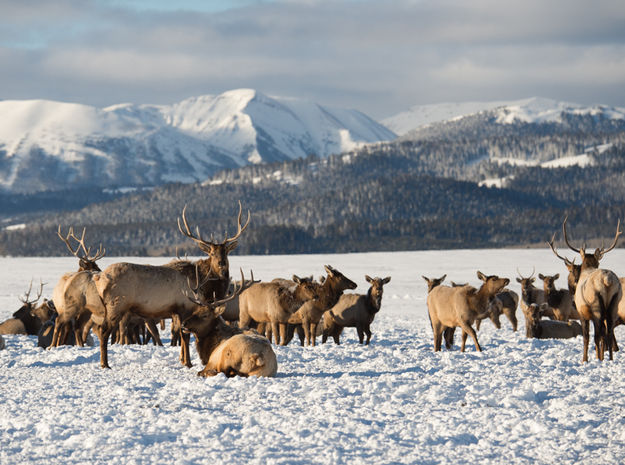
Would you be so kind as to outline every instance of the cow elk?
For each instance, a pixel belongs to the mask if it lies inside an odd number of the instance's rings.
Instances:
[[[613,360],[614,336],[614,329],[618,316],[618,304],[622,297],[622,288],[620,280],[612,271],[598,268],[600,261],[605,255],[616,247],[618,239],[621,234],[619,220],[613,242],[606,250],[604,246],[595,249],[594,253],[586,253],[586,245],[579,248],[574,247],[569,240],[567,232],[567,218],[565,218],[562,226],[565,243],[571,250],[579,254],[581,258],[580,273],[575,287],[574,302],[581,322],[583,339],[583,362],[588,362],[589,328],[590,321],[593,321],[596,357],[603,361],[606,348],[609,352],[609,359]],[[552,250],[558,257],[562,259],[551,243]]]
[[[528,329],[527,338],[550,339],[561,339],[572,338],[582,334],[582,327],[577,321],[570,321],[567,322],[555,320],[549,320],[541,319],[543,311],[549,304],[543,303],[540,306],[534,303],[529,306],[526,315],[525,313]]]
[[[538,274],[539,278],[543,281],[543,287],[545,298],[545,302],[549,309],[549,314],[553,315],[553,320],[563,321],[565,322],[571,319],[575,319],[579,320],[579,315],[573,302],[574,293],[573,296],[568,289],[556,289],[555,285],[555,281],[559,278],[559,274],[551,275]]]
[[[371,334],[370,326],[381,307],[381,303],[383,294],[383,286],[391,281],[391,277],[381,278],[372,278],[366,275],[365,279],[371,285],[366,295],[354,294],[348,294],[342,295],[337,303],[324,315],[324,329],[322,342],[325,342],[328,336],[332,336],[336,344],[340,344],[340,336],[344,327],[355,327],[357,332],[360,344],[363,344],[365,334],[366,336],[366,346],[370,343],[372,332]]]
[[[433,332],[435,351],[440,351],[443,333],[446,328],[460,327],[462,331],[462,342],[461,351],[464,351],[467,334],[472,337],[477,351],[481,351],[476,333],[472,326],[476,320],[484,317],[489,311],[488,304],[491,298],[509,284],[509,279],[494,275],[486,276],[478,270],[477,275],[483,283],[479,289],[469,286],[457,287],[437,286],[429,293],[427,299],[428,311]]]

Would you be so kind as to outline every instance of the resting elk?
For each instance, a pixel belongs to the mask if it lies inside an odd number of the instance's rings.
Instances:
[[[543,310],[548,305],[544,303],[539,306],[534,303],[529,306],[525,315],[529,330],[528,330],[527,338],[549,339],[561,339],[572,338],[582,334],[582,327],[577,321],[562,321],[541,319]]]
[[[0,323],[0,334],[10,334],[37,335],[43,323],[50,319],[52,315],[51,311],[47,305],[47,300],[40,306],[36,305],[42,294],[44,283],[40,283],[40,288],[35,299],[29,299],[32,288],[32,280],[29,287],[23,298],[19,298],[23,305],[14,313],[12,318]]]
[[[599,262],[605,255],[616,247],[620,234],[620,219],[617,225],[616,232],[613,242],[607,250],[603,247],[595,249],[594,254],[586,253],[585,245],[578,249],[571,244],[568,237],[566,228],[567,218],[565,218],[562,226],[565,243],[572,250],[580,255],[582,261],[578,280],[576,284],[574,299],[582,327],[583,343],[583,362],[588,362],[589,328],[589,322],[593,321],[596,357],[603,361],[606,348],[609,352],[609,359],[613,360],[614,329],[618,316],[618,304],[622,297],[622,288],[620,280],[611,270],[599,269]],[[552,245],[553,252],[560,258]]]
[[[477,270],[477,276],[483,283],[478,290],[471,286],[451,287],[441,285],[434,288],[428,295],[427,300],[428,310],[434,338],[434,351],[440,351],[443,333],[446,328],[454,328],[459,326],[462,330],[462,342],[461,351],[464,351],[467,334],[472,336],[477,352],[481,350],[475,330],[471,327],[473,323],[487,313],[489,300],[498,292],[509,284],[509,279],[493,275],[487,276]]]
[[[228,377],[239,376],[261,376],[274,377],[277,371],[277,359],[269,340],[252,330],[245,331],[227,324],[220,316],[225,309],[227,303],[235,299],[240,292],[254,283],[252,274],[251,280],[246,282],[243,278],[241,286],[226,298],[213,302],[208,301],[202,297],[197,288],[192,289],[193,296],[187,296],[197,306],[190,316],[182,320],[182,327],[184,331],[192,332],[196,337],[196,347],[201,360],[205,367],[197,375],[205,377],[223,373]]]

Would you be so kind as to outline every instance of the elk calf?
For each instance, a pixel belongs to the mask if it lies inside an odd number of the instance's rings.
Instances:
[[[541,306],[534,304],[530,305],[526,314],[527,327],[528,327],[527,338],[551,339],[549,338],[561,339],[572,338],[582,334],[582,327],[578,322],[572,321],[567,322],[552,320],[547,320],[541,319],[543,309],[547,304],[543,303]]]
[[[538,276],[543,282],[545,301],[550,309],[548,314],[552,315],[554,320],[563,321],[567,321],[571,319],[575,319],[579,320],[579,315],[573,302],[574,295],[567,289],[556,289],[555,282],[559,277],[559,273],[552,276],[539,274]]]
[[[464,351],[467,334],[472,336],[477,352],[481,350],[475,331],[471,326],[474,322],[488,312],[488,302],[496,293],[509,284],[509,279],[499,277],[495,275],[487,276],[478,271],[477,276],[483,283],[479,290],[471,286],[458,287],[436,286],[428,295],[427,300],[428,310],[433,331],[435,351],[440,351],[443,333],[446,328],[462,327],[463,341],[460,351]]]
[[[352,294],[346,294],[341,296],[339,300],[324,316],[324,326],[322,342],[326,341],[329,335],[333,337],[335,344],[340,344],[340,335],[345,327],[356,327],[360,345],[363,344],[365,334],[366,336],[365,345],[370,344],[371,334],[370,326],[381,307],[381,302],[383,294],[383,286],[391,281],[391,277],[381,278],[372,278],[367,275],[364,277],[371,286],[366,295]]]

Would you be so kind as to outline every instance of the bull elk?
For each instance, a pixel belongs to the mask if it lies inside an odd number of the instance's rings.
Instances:
[[[243,330],[227,324],[221,317],[227,303],[237,298],[241,291],[254,284],[253,273],[250,282],[242,279],[240,287],[235,286],[232,293],[223,299],[212,302],[208,301],[197,292],[197,288],[192,289],[192,296],[187,297],[198,306],[191,315],[181,321],[183,331],[192,332],[196,337],[196,347],[201,360],[205,367],[197,375],[205,377],[223,373],[228,377],[239,376],[263,376],[274,377],[277,371],[277,359],[268,339],[251,330]]]
[[[488,305],[491,298],[502,289],[509,284],[509,279],[493,275],[487,276],[477,270],[477,277],[483,282],[479,289],[470,286],[452,287],[440,285],[432,289],[427,298],[428,311],[433,332],[435,351],[440,351],[443,333],[446,328],[454,328],[459,326],[462,330],[462,342],[461,351],[464,351],[467,334],[472,337],[477,351],[481,351],[476,333],[472,326],[475,321],[489,312]]]
[[[567,218],[565,218],[562,225],[563,234],[566,245],[573,251],[579,254],[581,258],[580,272],[575,287],[574,302],[579,315],[582,327],[583,343],[583,362],[588,362],[589,328],[589,322],[593,321],[596,357],[603,361],[606,348],[609,352],[609,359],[613,360],[614,329],[618,316],[618,304],[622,297],[622,289],[620,280],[612,271],[598,268],[600,261],[605,255],[616,247],[620,234],[620,220],[618,221],[615,236],[613,242],[606,250],[603,246],[595,249],[594,253],[587,253],[585,244],[580,248],[574,247],[569,240],[567,232]],[[558,258],[563,259],[556,251],[552,239],[551,248]]]
[[[0,323],[0,334],[12,334],[35,335],[38,333],[43,323],[49,319],[52,315],[46,302],[39,306],[36,305],[42,294],[44,283],[40,281],[40,287],[34,300],[29,297],[32,290],[32,280],[29,288],[23,297],[18,298],[23,304],[17,311],[13,313],[12,318]]]
[[[72,227],[69,228],[67,235],[62,235],[60,224],[57,233],[62,242],[64,242],[71,254],[79,259],[79,267],[77,272],[63,274],[53,291],[53,301],[58,313],[55,324],[51,343],[49,347],[57,347],[66,343],[70,328],[73,332],[76,345],[84,346],[83,330],[89,322],[92,312],[102,311],[102,304],[93,283],[93,276],[101,271],[96,262],[105,255],[105,250],[101,243],[95,254],[91,255],[91,247],[85,246],[85,237],[86,229],[84,227],[80,238],[76,236]],[[72,246],[70,240],[76,241],[76,247]]]

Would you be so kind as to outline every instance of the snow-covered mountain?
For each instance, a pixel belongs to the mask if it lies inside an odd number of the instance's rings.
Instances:
[[[621,120],[625,119],[625,108],[611,107],[602,105],[586,106],[580,104],[563,102],[542,98],[535,97],[516,101],[471,102],[455,103],[448,103],[414,106],[409,110],[382,120],[381,123],[399,135],[403,135],[413,130],[432,124],[453,121],[476,115],[488,115],[492,121],[501,124],[526,123],[555,123],[562,122],[563,115],[575,115],[579,116],[588,115],[600,115],[608,119]]]
[[[354,149],[361,144],[393,139],[395,134],[359,111],[325,107],[308,101],[268,96],[252,89],[237,89],[220,94],[196,97],[171,105],[147,105],[121,104],[101,109],[85,105],[40,100],[18,101],[0,101],[0,190],[15,192],[33,192],[83,186],[130,186],[155,185],[170,182],[191,182],[203,180],[218,170],[257,163],[294,159],[313,154],[324,156]]]

